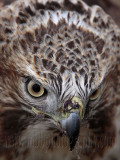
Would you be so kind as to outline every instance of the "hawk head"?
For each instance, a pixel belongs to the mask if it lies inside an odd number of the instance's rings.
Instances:
[[[104,136],[108,134],[114,137],[115,133],[112,117],[114,117],[115,90],[117,91],[114,78],[116,75],[115,71],[116,67],[119,49],[118,47],[120,39],[118,32],[118,28],[114,23],[111,18],[107,15],[98,6],[89,7],[81,1],[63,0],[59,2],[55,1],[38,1],[30,0],[25,2],[21,0],[21,2],[16,2],[9,7],[0,12],[0,18],[1,23],[0,38],[0,121],[0,142],[3,148],[14,148],[15,145],[20,147],[19,148],[22,153],[20,146],[24,146],[33,140],[35,143],[39,141],[41,148],[46,141],[50,144],[45,146],[47,150],[51,149],[59,138],[66,137],[69,141],[70,150],[74,149],[77,140],[81,143],[79,138],[83,132],[86,137],[90,132],[91,138],[92,146],[86,149],[86,154],[94,156],[92,149],[95,148],[94,142],[101,143],[98,137],[94,140],[92,136]],[[101,154],[103,154],[104,147],[96,150]],[[16,10],[13,9],[17,6]],[[63,147],[65,144],[63,141]]]

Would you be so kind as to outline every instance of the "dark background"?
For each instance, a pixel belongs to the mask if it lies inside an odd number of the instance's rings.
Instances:
[[[120,27],[120,0],[82,0],[84,1],[89,5],[98,5],[102,7],[105,11],[106,12],[113,17],[113,18]],[[13,2],[13,1],[17,1],[15,0],[0,0],[0,7],[6,5],[7,5]]]

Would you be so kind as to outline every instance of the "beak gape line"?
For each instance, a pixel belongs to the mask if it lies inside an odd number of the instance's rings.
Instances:
[[[33,107],[32,106],[32,110],[35,114],[40,115],[38,114],[43,114],[48,116],[55,120],[60,127],[62,127],[63,130],[65,130],[67,137],[68,135],[70,146],[70,150],[73,150],[79,135],[80,127],[80,122],[83,117],[83,108],[84,108],[82,103],[80,99],[77,97],[73,97],[73,98],[66,101],[62,107],[61,107],[59,112],[61,112],[61,117],[57,117],[54,115],[50,113],[46,113],[36,109]]]

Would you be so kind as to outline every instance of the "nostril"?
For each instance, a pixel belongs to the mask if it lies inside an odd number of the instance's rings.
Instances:
[[[79,109],[80,105],[77,103],[74,104],[74,109]]]
[[[72,105],[72,101],[71,100],[67,100],[64,104],[64,108],[68,107],[68,106]]]
[[[72,102],[72,99],[70,99],[66,101],[64,105],[64,110],[65,112],[69,112],[73,109],[79,109],[80,107],[80,105],[76,102]]]
[[[61,113],[62,118],[65,118],[69,116],[71,112],[72,113],[75,112],[80,114],[81,119],[83,115],[83,108],[84,108],[81,100],[77,97],[73,97],[71,100],[71,98],[69,99],[63,104],[61,108],[59,108],[59,110]]]
[[[72,106],[72,101],[71,100],[67,100],[64,104],[64,112],[69,112],[71,110]]]

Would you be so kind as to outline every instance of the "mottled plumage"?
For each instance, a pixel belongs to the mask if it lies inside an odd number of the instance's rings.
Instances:
[[[2,8],[0,12],[0,160],[44,160],[56,159],[97,160],[119,160],[120,150],[120,72],[120,30],[111,17],[104,12],[100,7],[96,6],[90,7],[80,0],[19,0],[8,6]],[[71,106],[70,115],[75,111],[82,108],[83,104],[83,110],[80,122],[80,133],[75,146],[69,152],[69,140],[64,127],[61,118],[63,118],[63,112],[67,113]],[[42,86],[44,91],[42,96],[36,98],[30,94],[28,87],[31,81],[38,85]],[[68,127],[69,122],[65,120],[65,127],[70,131]],[[73,103],[73,97],[80,98]],[[41,115],[41,112],[46,113]]]

